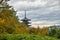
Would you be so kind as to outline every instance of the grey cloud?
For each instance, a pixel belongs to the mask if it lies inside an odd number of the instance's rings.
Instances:
[[[11,4],[14,4],[13,6],[15,7],[15,9],[17,9],[20,12],[25,10],[27,10],[27,17],[33,20],[32,21],[45,21],[48,22],[48,23],[51,22],[52,23],[60,24],[59,22],[60,22],[60,0],[41,0],[41,2],[47,2],[45,5],[42,6],[42,5],[39,4],[39,5],[37,4],[37,6],[34,4],[33,3],[36,2],[37,0],[18,0],[18,1],[15,0],[14,3],[11,3]],[[20,19],[22,19],[24,15],[24,12],[23,13],[17,13]],[[27,5],[24,4],[24,1],[27,1]],[[22,1],[22,4],[17,4],[17,3]],[[31,4],[33,4],[33,5],[30,5],[29,2],[31,2]],[[37,2],[37,3],[39,3]],[[57,21],[55,22],[55,21]],[[22,4],[23,4],[23,5]],[[54,22],[53,21],[54,21]]]
[[[47,0],[47,4],[45,6],[41,6],[40,4],[39,5],[35,6],[35,4],[33,6],[30,5],[33,4],[34,2],[32,2],[31,4],[29,4],[29,2],[27,3],[28,5],[27,6],[24,4],[24,2],[23,2],[23,4],[19,5],[15,3],[18,3],[19,1],[37,1],[37,0],[17,0],[17,1],[16,0],[11,3],[13,4],[13,2],[16,2],[14,3],[16,5],[14,6],[17,10],[38,10],[38,9],[43,9],[43,8],[50,8],[50,7],[59,6],[60,4],[59,4],[59,1],[55,1],[55,0],[52,1],[52,0],[49,0],[49,1]],[[44,1],[44,0],[41,0]],[[46,1],[46,0],[45,0]],[[38,2],[37,3],[38,3]],[[23,5],[24,4],[24,5]]]
[[[34,0],[19,0],[22,1],[36,1]]]
[[[37,0],[11,0],[11,2],[13,2],[24,1],[33,2]]]

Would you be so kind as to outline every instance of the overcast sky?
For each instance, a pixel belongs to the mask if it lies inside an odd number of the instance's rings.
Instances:
[[[30,20],[31,18],[32,25],[43,25],[56,24],[60,24],[60,0],[12,0],[8,2],[9,4],[15,8],[16,11],[17,9],[17,17],[18,15],[19,19],[22,19],[24,16],[24,10],[27,10],[27,16]]]

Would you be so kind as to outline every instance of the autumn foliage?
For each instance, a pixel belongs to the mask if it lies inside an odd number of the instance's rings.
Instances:
[[[43,35],[47,35],[48,33],[48,28],[47,27],[41,28],[32,28],[34,27],[30,28],[29,33],[32,34],[36,34]]]

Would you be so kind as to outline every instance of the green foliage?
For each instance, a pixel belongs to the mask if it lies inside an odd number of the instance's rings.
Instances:
[[[56,35],[59,40],[60,38],[60,28],[58,30],[57,28],[57,33],[56,34],[58,35]]]
[[[45,36],[36,35],[30,34],[3,34],[1,35],[0,33],[0,40],[2,39],[5,40],[59,40],[57,38]]]
[[[57,38],[60,39],[60,32],[57,33]]]
[[[55,29],[51,29],[50,33],[49,31],[49,36],[54,36],[56,34],[56,30]]]

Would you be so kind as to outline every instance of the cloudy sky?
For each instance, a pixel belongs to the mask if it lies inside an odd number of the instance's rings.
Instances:
[[[8,2],[9,4],[15,8],[16,11],[17,9],[17,15],[21,21],[22,18],[24,18],[24,10],[27,10],[27,17],[31,19],[32,25],[45,25],[56,24],[60,24],[60,0],[12,0]]]

